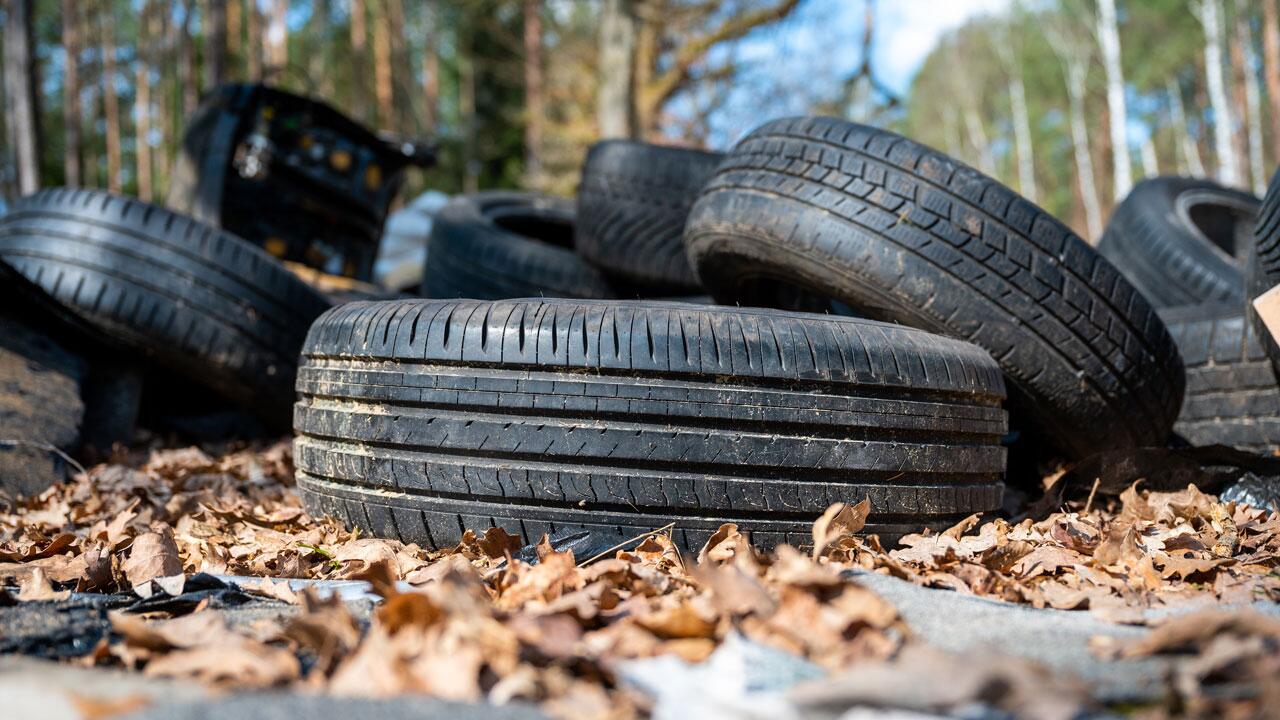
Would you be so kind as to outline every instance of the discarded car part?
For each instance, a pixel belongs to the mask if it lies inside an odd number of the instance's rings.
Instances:
[[[578,221],[575,230],[575,245],[579,254],[612,278],[625,282],[645,297],[701,293],[701,287],[686,256],[682,236],[686,217],[704,182],[709,178],[722,156],[717,153],[624,140],[608,140],[594,144],[586,156],[577,197]]]
[[[1109,448],[1163,444],[1177,415],[1185,381],[1176,346],[1151,306],[1109,263],[1059,221],[994,180],[941,153],[885,130],[829,118],[796,118],[769,122],[749,135],[724,159],[690,213],[684,238],[696,271],[710,292],[721,302],[774,307],[798,295],[823,299],[834,309],[959,337],[988,349],[1006,373],[1012,426],[1030,440],[1046,441],[1075,458]]]
[[[364,282],[343,276],[329,274],[298,263],[286,261],[284,265],[301,280],[326,297],[330,303],[335,305],[357,300],[385,300],[396,299],[410,296],[386,290],[372,283]]]
[[[1280,392],[1265,352],[1251,323],[1246,320],[1241,306],[1233,303],[1218,303],[1162,310],[1160,314],[1179,347],[1186,369],[1187,380],[1186,393],[1175,431],[1194,445],[1224,444],[1240,449],[1271,455],[1280,450]]]
[[[573,252],[575,213],[571,201],[537,193],[492,191],[456,196],[435,216],[429,240],[422,292],[425,297],[445,299],[464,298],[492,300],[523,297],[610,298],[616,294],[602,274]]]
[[[0,261],[8,263],[80,317],[131,350],[260,414],[271,423],[285,424],[292,403],[297,354],[312,320],[330,306],[327,301],[267,254],[231,234],[168,210],[102,191],[64,188],[44,190],[19,201],[12,211],[0,219]]]
[[[1155,307],[1175,307],[1213,301],[1241,303],[1244,295],[1242,269],[1246,246],[1251,242],[1260,200],[1250,193],[1229,189],[1207,178],[1157,177],[1140,181],[1113,212],[1097,248]]]
[[[374,268],[374,279],[381,286],[395,291],[414,292],[422,285],[423,275],[427,260],[427,245],[434,217],[448,201],[448,196],[438,191],[427,191],[391,214],[387,219],[379,246],[379,252]]]
[[[88,371],[85,361],[54,342],[38,328],[27,324],[14,306],[0,308],[0,497],[11,498],[35,494],[66,478],[72,465],[68,453],[77,451],[84,413],[80,390]]]
[[[338,275],[370,281],[383,225],[392,202],[403,181],[403,170],[410,165],[428,166],[434,163],[434,151],[423,143],[378,136],[325,103],[260,84],[226,84],[208,93],[187,126],[166,204],[175,209],[240,236],[281,259],[299,262]]]
[[[1271,181],[1259,211],[1258,220],[1254,230],[1254,239],[1245,263],[1247,298],[1245,311],[1269,358],[1276,377],[1280,382],[1280,344],[1259,315],[1253,303],[1265,293],[1280,284],[1280,171],[1276,171]]]
[[[525,299],[499,302],[415,300],[342,305],[316,320],[304,350],[294,419],[297,480],[305,505],[381,535],[441,548],[456,544],[464,530],[497,525],[531,543],[546,533],[586,530],[616,542],[670,525],[680,545],[696,550],[723,523],[735,523],[759,545],[811,544],[810,525],[831,503],[870,500],[868,530],[890,540],[925,527],[943,528],[974,512],[999,508],[1005,467],[1003,378],[988,353],[968,343],[907,328],[857,319],[670,303]]]

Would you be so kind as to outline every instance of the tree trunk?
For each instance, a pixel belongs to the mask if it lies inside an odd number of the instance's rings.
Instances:
[[[1240,185],[1237,159],[1231,142],[1232,116],[1226,93],[1222,51],[1222,34],[1220,18],[1220,3],[1216,0],[1200,0],[1199,10],[1200,20],[1205,32],[1205,60],[1206,78],[1214,120],[1213,129],[1215,152],[1218,162],[1217,178],[1225,185],[1236,186]]]
[[[536,188],[542,179],[542,148],[545,107],[542,47],[542,0],[524,0],[524,69],[526,120],[524,136],[525,152],[525,168],[526,184]]]
[[[242,21],[243,13],[242,0],[224,0],[226,4],[226,46],[228,61],[238,61],[242,51]]]
[[[152,173],[152,158],[150,142],[151,97],[150,58],[154,36],[150,35],[150,17],[155,10],[151,0],[144,0],[139,26],[139,41],[136,49],[134,114],[137,173],[137,195],[144,201],[153,201],[155,197]]]
[[[1020,70],[1014,70],[1010,84],[1011,101],[1018,158],[1019,186],[1021,194],[1033,203],[1038,202],[1034,168],[1033,147],[1030,125],[1026,102],[1025,89]]]
[[[1225,74],[1232,104],[1232,115],[1233,121],[1231,137],[1233,150],[1238,163],[1239,184],[1242,188],[1248,185],[1247,168],[1247,159],[1249,154],[1248,139],[1248,124],[1246,55],[1239,26],[1235,28],[1236,32],[1232,32],[1230,27],[1223,27],[1228,48],[1229,66]]]
[[[179,67],[178,80],[182,101],[181,106],[184,121],[192,116],[198,105],[199,90],[194,43],[191,32],[192,21],[195,10],[195,0],[186,0],[183,4],[183,19],[178,38],[179,50]]]
[[[1148,131],[1140,147],[1140,157],[1142,165],[1143,176],[1147,178],[1152,178],[1159,175],[1159,166],[1157,153],[1152,136],[1152,132]]]
[[[334,94],[334,87],[331,73],[327,71],[330,54],[329,50],[331,42],[329,25],[331,13],[331,4],[329,0],[316,0],[312,6],[312,16],[308,21],[310,38],[315,45],[307,60],[308,74],[314,83],[320,96],[332,101]]]
[[[258,0],[248,0],[246,8],[246,27],[247,31],[246,46],[248,74],[251,81],[260,81],[263,77],[263,48],[261,11],[258,6]]]
[[[1085,61],[1074,59],[1067,64],[1067,80],[1073,153],[1076,165],[1079,190],[1084,209],[1089,242],[1097,244],[1103,231],[1102,215],[1089,145],[1084,103],[1088,66]]]
[[[376,0],[369,9],[373,10],[368,22],[372,25],[374,65],[374,84],[379,126],[386,130],[395,130],[394,105],[394,79],[388,15],[385,0]]]
[[[462,156],[463,160],[463,186],[465,193],[478,191],[479,165],[477,141],[476,88],[475,63],[473,48],[472,28],[466,28],[464,36],[458,38],[458,49],[457,58],[459,78],[458,96],[460,121],[463,134]]]
[[[10,146],[14,155],[19,193],[25,195],[36,191],[41,186],[41,136],[39,122],[38,67],[36,63],[33,18],[34,0],[5,0],[6,20],[3,32],[4,42],[4,67],[6,122]]]
[[[103,62],[102,71],[103,110],[105,122],[105,132],[107,167],[107,189],[113,192],[121,192],[121,136],[119,100],[117,86],[118,81],[114,32],[114,16],[109,2],[102,2],[100,10],[99,24]]]
[[[1280,163],[1280,15],[1277,11],[1277,0],[1263,0],[1264,58],[1265,79],[1270,109],[1271,139],[1273,154],[1273,163]]]
[[[428,4],[422,9],[423,17],[423,29],[421,34],[424,42],[422,62],[424,112],[422,117],[425,130],[434,131],[437,125],[439,102],[439,63],[438,40],[439,27],[434,4]]]
[[[206,5],[208,12],[207,17],[203,18],[205,42],[204,71],[204,84],[206,88],[213,88],[224,83],[227,75],[227,0],[208,0]]]
[[[1205,177],[1205,171],[1197,143],[1191,136],[1185,113],[1181,90],[1176,79],[1171,77],[1167,84],[1167,92],[1169,96],[1173,123],[1178,134],[1181,151],[1189,172],[1195,177]]]
[[[366,123],[372,122],[372,113],[368,103],[367,82],[367,44],[366,9],[364,0],[350,0],[350,28],[351,62],[353,73],[352,93],[353,105],[356,111],[356,117]]]
[[[637,133],[634,72],[637,43],[638,20],[635,15],[632,0],[604,0],[600,21],[599,56],[598,64],[599,84],[597,103],[597,115],[601,138],[633,138]]]
[[[1113,160],[1113,195],[1118,201],[1127,195],[1132,185],[1131,162],[1126,134],[1127,112],[1115,0],[1098,0],[1097,34],[1103,57],[1107,86],[1108,111],[1110,120],[1110,138]]]
[[[965,110],[964,117],[965,124],[970,143],[977,152],[979,169],[988,175],[994,178],[997,173],[992,149],[981,118],[978,111],[975,107],[970,107]]]
[[[272,7],[266,42],[268,50],[268,71],[277,83],[283,80],[288,64],[288,33],[287,22],[288,0],[274,0]]]
[[[1243,51],[1243,62],[1246,120],[1248,131],[1249,164],[1253,191],[1260,196],[1265,194],[1268,179],[1264,165],[1264,144],[1261,111],[1261,92],[1258,75],[1259,71],[1257,53],[1247,15],[1248,9],[1244,0],[1236,0],[1238,41]]]
[[[155,197],[159,199],[166,197],[171,169],[171,163],[175,153],[175,135],[174,100],[176,96],[169,92],[173,85],[167,81],[173,73],[174,46],[172,40],[172,13],[156,9],[149,19],[152,29],[149,36],[157,39],[158,44],[153,59],[156,74],[155,123],[158,134],[158,151],[154,159],[155,177],[154,185]]]
[[[65,145],[64,168],[64,184],[75,187],[83,184],[82,165],[81,129],[82,125],[80,98],[81,88],[79,74],[81,48],[79,8],[76,0],[62,0],[62,40],[66,56],[63,83],[63,116]]]

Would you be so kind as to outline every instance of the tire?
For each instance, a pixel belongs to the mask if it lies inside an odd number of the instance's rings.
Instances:
[[[615,297],[607,280],[571,250],[575,215],[572,203],[562,199],[534,193],[491,191],[453,197],[434,219],[428,242],[427,263],[422,284],[425,297],[448,299],[466,298],[491,300],[526,297],[593,298]]]
[[[888,539],[999,507],[1005,466],[1003,380],[990,356],[973,345],[922,332],[863,320],[667,303],[520,300],[504,302],[416,301],[347,304],[323,316],[313,327],[305,349],[294,421],[298,486],[306,507],[382,535],[441,549],[457,543],[463,528],[501,527],[532,543],[544,533],[586,529],[614,542],[674,523],[676,540],[695,549],[724,522],[736,522],[761,545],[809,543],[811,522],[832,502],[872,499],[868,530]]]
[[[664,147],[636,141],[612,140],[595,143],[586,156],[577,200],[578,220],[574,241],[579,254],[612,278],[620,280],[647,297],[701,293],[701,288],[686,255],[681,237],[687,215],[702,186],[721,159],[721,154],[689,149]]]
[[[66,479],[69,468],[63,454],[77,451],[85,409],[81,397],[81,388],[87,374],[87,367],[83,359],[54,342],[37,327],[30,325],[10,306],[0,311],[0,501],[37,494],[52,485]]]
[[[1276,172],[1271,181],[1260,208],[1250,253],[1246,260],[1245,270],[1249,301],[1246,305],[1246,316],[1258,336],[1271,363],[1275,377],[1280,381],[1280,346],[1255,311],[1252,301],[1280,283],[1280,171]]]
[[[1193,445],[1225,444],[1239,449],[1270,455],[1280,453],[1280,392],[1265,352],[1253,328],[1238,305],[1218,303],[1163,310],[1161,315],[1178,345],[1186,365],[1187,391],[1175,431]]]
[[[1057,220],[997,182],[944,155],[890,132],[835,119],[804,118],[773,121],[750,134],[724,160],[691,211],[684,239],[698,274],[719,302],[764,306],[798,302],[798,296],[813,295],[834,309],[965,339],[987,349],[1003,368],[1009,388],[1011,423],[1030,439],[1018,446],[1040,447],[1045,441],[1074,459],[1111,449],[1164,443],[1178,412],[1185,378],[1175,345],[1149,303],[1101,256]]]
[[[266,420],[287,427],[298,354],[312,320],[329,307],[325,299],[259,249],[226,232],[147,203],[95,190],[51,189],[23,198],[0,222],[0,261],[9,264],[76,314],[130,350],[210,388],[230,400],[261,413]]]
[[[1208,179],[1160,177],[1140,181],[1114,211],[1097,248],[1156,308],[1175,307],[1203,302],[1242,303],[1244,298],[1243,261],[1258,214],[1259,200],[1249,193],[1228,189]]]

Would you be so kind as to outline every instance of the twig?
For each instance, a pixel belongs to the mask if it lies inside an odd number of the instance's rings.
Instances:
[[[1087,515],[1090,510],[1100,483],[1100,477],[1096,478],[1089,494],[1082,514]]]
[[[646,538],[653,535],[662,534],[673,529],[676,523],[672,522],[664,526],[633,537],[623,541],[616,545],[609,548],[586,560],[579,563],[577,567],[581,568],[620,549],[632,543]]]
[[[79,473],[87,475],[88,471],[76,460],[60,449],[52,445],[21,440],[11,439],[0,439],[0,446],[23,447],[51,452],[55,454],[79,471]]]

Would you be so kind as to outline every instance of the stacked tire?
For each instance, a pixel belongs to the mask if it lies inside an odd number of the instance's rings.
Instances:
[[[40,304],[57,309],[48,311],[65,319],[63,334],[74,337],[69,343],[89,348],[82,354],[92,367],[110,365],[160,386],[162,375],[175,378],[160,395],[182,394],[178,401],[189,403],[202,393],[251,413],[268,427],[288,427],[299,350],[312,321],[330,306],[327,301],[263,251],[230,234],[168,210],[133,199],[95,190],[49,189],[20,200],[0,221],[0,263],[31,287],[22,309]],[[107,405],[120,406],[139,400],[116,396],[103,399]],[[107,407],[104,414],[117,424],[122,422],[119,407]]]
[[[531,543],[544,534],[587,531],[609,545],[668,526],[681,546],[694,549],[723,523],[734,523],[761,545],[809,542],[810,523],[831,503],[870,500],[869,530],[886,540],[999,508],[1010,450],[1033,460],[1165,443],[1179,413],[1186,377],[1175,342],[1152,304],[1110,262],[1048,214],[990,178],[944,155],[889,132],[834,119],[800,118],[768,123],[723,155],[623,141],[601,142],[587,154],[575,207],[535,194],[485,193],[455,198],[432,230],[423,300],[352,304],[329,311],[311,327],[299,374],[295,423],[299,489],[308,507],[376,533],[441,548],[457,542],[465,530],[499,526]],[[671,302],[662,298],[705,293],[718,305]],[[527,221],[534,212],[560,219],[557,233]]]

